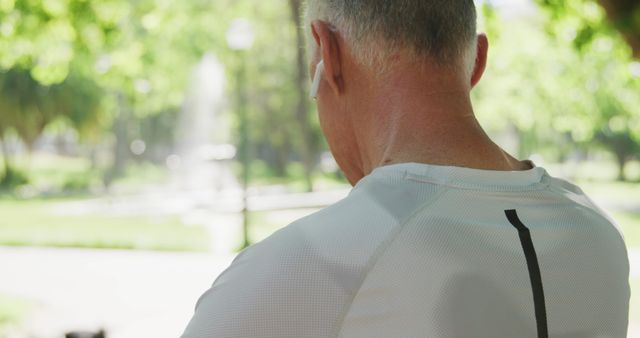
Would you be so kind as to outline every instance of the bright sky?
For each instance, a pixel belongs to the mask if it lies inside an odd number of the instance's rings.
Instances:
[[[476,3],[481,4],[487,1],[491,3],[501,10],[504,15],[508,17],[513,16],[517,16],[525,14],[529,14],[537,10],[536,6],[532,0],[476,0]]]

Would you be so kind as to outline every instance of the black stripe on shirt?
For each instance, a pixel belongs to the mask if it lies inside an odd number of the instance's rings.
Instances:
[[[519,218],[516,210],[504,210],[509,221],[518,231],[521,243],[526,259],[533,295],[534,304],[538,335],[539,338],[548,338],[548,330],[546,310],[545,300],[542,279],[538,260],[529,229],[525,226]]]

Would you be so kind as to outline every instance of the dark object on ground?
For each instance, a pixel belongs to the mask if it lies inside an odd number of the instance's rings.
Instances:
[[[65,334],[65,338],[106,338],[106,332],[103,330],[99,330],[101,331],[95,332],[80,331],[70,332]]]

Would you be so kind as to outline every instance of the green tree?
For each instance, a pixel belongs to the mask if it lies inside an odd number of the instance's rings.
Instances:
[[[573,46],[579,55],[579,61],[586,69],[593,70],[583,77],[593,90],[589,100],[596,111],[591,111],[591,119],[594,139],[608,149],[615,157],[619,167],[619,180],[626,180],[624,168],[629,160],[640,156],[640,110],[640,97],[638,93],[640,86],[638,64],[632,61],[631,56],[640,57],[640,2],[624,0],[579,0],[563,1],[537,0],[547,12],[547,30],[551,37],[564,37],[567,42],[571,41]]]
[[[534,151],[545,153],[548,158],[559,160],[572,153],[587,153],[593,150],[594,143],[598,143],[613,154],[620,165],[620,178],[624,179],[624,164],[637,153],[635,145],[640,139],[638,124],[639,118],[637,109],[640,105],[640,98],[637,94],[640,87],[638,76],[634,74],[635,63],[630,57],[629,48],[615,30],[603,28],[597,35],[583,38],[586,33],[580,33],[585,17],[593,22],[604,23],[605,13],[594,2],[582,1],[583,7],[573,9],[581,15],[567,16],[565,21],[553,19],[554,12],[542,12],[528,17],[506,22],[495,12],[489,9],[485,25],[493,42],[492,58],[485,79],[474,95],[478,105],[482,121],[492,130],[499,131],[514,129],[519,138],[519,152],[522,157],[530,156]]]
[[[303,162],[306,173],[307,189],[312,192],[313,188],[312,175],[317,164],[320,147],[320,138],[319,134],[310,121],[308,98],[306,89],[308,81],[308,72],[307,59],[305,53],[305,34],[306,30],[302,24],[303,11],[301,0],[289,0],[292,20],[296,28],[295,40],[296,52],[296,69],[295,84],[298,102],[296,108],[296,115],[299,127],[302,134]]]
[[[633,51],[635,57],[640,59],[640,3],[634,0],[570,0],[566,1],[552,0],[535,0],[542,6],[550,11],[554,20],[572,20],[580,25],[578,37],[575,42],[580,45],[591,40],[591,38],[606,30],[614,29],[620,32]],[[585,13],[584,9],[595,6],[598,3],[604,10],[607,16],[593,15],[594,10],[587,10]]]
[[[113,162],[107,176],[107,182],[122,173],[129,156],[128,146],[133,137],[142,137],[145,121],[165,121],[175,117],[181,108],[191,69],[209,51],[218,56],[230,74],[236,73],[241,61],[226,46],[225,34],[233,19],[240,16],[249,18],[256,26],[257,44],[247,55],[248,97],[249,116],[253,126],[251,142],[259,158],[264,160],[279,174],[284,175],[290,161],[296,160],[304,163],[309,188],[319,154],[323,149],[317,122],[305,94],[307,83],[302,34],[299,30],[300,3],[286,0],[263,1],[209,0],[176,1],[164,0],[112,0],[96,1],[74,0],[0,0],[0,71],[4,74],[20,72],[31,87],[22,87],[21,94],[28,96],[40,90],[48,101],[60,84],[64,88],[80,85],[87,93],[78,92],[78,98],[70,90],[58,95],[63,102],[76,102],[94,92],[99,93],[100,103],[57,104],[58,110],[74,111],[50,116],[30,99],[22,103],[21,113],[5,113],[0,119],[0,128],[19,130],[26,142],[34,141],[51,121],[61,117],[81,126],[85,138],[97,142],[100,133],[113,140]],[[235,96],[235,77],[228,76],[229,96]],[[25,108],[34,106],[30,115],[24,115]],[[230,105],[227,110],[236,117]]]

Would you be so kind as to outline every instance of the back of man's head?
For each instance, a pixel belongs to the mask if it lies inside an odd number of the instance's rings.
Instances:
[[[474,58],[476,35],[476,10],[473,0],[307,0],[307,21],[317,20],[326,21],[344,34],[355,54],[363,64],[374,65],[396,52],[406,50],[418,59],[428,58],[440,65],[449,65],[459,64],[459,61],[471,61],[468,57]]]

